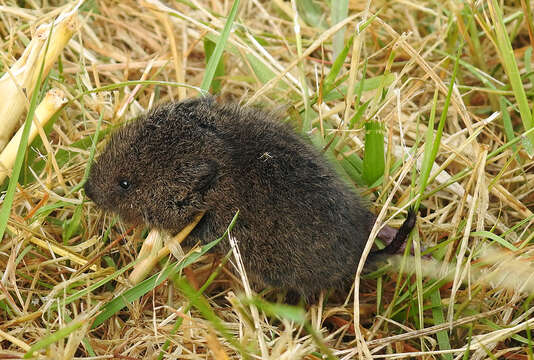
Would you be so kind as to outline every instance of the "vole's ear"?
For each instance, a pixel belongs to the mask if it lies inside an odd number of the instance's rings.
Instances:
[[[196,177],[193,189],[199,192],[203,192],[207,190],[213,186],[217,180],[219,169],[218,164],[213,160],[205,160],[198,163],[195,167],[195,173]]]

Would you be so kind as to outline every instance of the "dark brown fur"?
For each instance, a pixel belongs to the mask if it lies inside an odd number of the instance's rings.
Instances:
[[[160,106],[114,133],[104,151],[93,165],[85,190],[87,195],[104,209],[116,212],[127,222],[140,223],[173,232],[179,231],[201,211],[207,212],[188,240],[189,243],[212,241],[223,233],[237,210],[241,212],[232,233],[238,241],[247,273],[257,285],[268,285],[296,292],[307,298],[317,295],[321,290],[339,286],[351,281],[375,218],[350,187],[340,180],[326,160],[310,145],[297,136],[289,127],[276,122],[276,116],[258,110],[231,105],[220,105],[211,98],[202,98]],[[125,179],[131,184],[127,191],[120,184]],[[227,251],[230,244],[223,242],[220,250]],[[395,246],[404,240],[399,237],[394,242]]]

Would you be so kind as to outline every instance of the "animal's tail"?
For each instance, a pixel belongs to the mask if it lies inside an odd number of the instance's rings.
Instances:
[[[392,242],[384,248],[380,250],[376,251],[372,253],[373,257],[380,255],[387,254],[396,254],[405,242],[408,236],[414,227],[416,222],[416,213],[413,208],[409,208],[408,210],[406,219],[398,230]]]

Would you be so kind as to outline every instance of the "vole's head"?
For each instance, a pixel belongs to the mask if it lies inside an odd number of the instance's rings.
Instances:
[[[190,101],[160,106],[116,131],[112,136],[104,150],[91,167],[89,177],[84,187],[87,196],[103,209],[117,213],[126,222],[138,224],[143,222],[158,228],[170,230],[178,230],[190,221],[192,217],[201,211],[209,209],[209,195],[216,190],[219,173],[219,167],[216,154],[222,150],[213,118],[213,104],[211,99],[198,99]]]

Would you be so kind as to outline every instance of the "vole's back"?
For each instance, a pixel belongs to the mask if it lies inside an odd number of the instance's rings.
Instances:
[[[233,234],[238,241],[247,271],[256,280],[272,286],[291,289],[307,297],[315,295],[322,290],[351,281],[369,233],[372,215],[361,203],[357,196],[337,175],[321,154],[299,137],[287,126],[274,122],[270,114],[251,109],[244,109],[231,105],[222,106],[210,100],[209,105],[215,115],[218,136],[223,142],[230,161],[229,168],[235,192],[229,202],[241,212]],[[215,218],[220,211],[216,208],[212,210]]]

